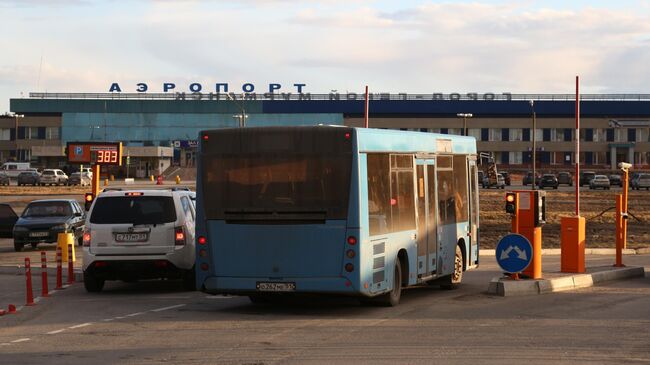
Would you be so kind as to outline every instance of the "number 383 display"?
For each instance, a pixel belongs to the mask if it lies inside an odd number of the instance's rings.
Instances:
[[[96,163],[99,164],[114,164],[118,163],[118,151],[112,150],[97,150],[96,153]]]

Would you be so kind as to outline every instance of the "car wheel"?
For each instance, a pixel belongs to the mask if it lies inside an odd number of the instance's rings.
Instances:
[[[459,246],[457,244],[456,248],[454,264],[454,272],[447,278],[445,283],[441,284],[441,288],[449,290],[457,289],[462,280],[463,272],[463,259],[462,252]]]
[[[20,243],[14,241],[14,246],[15,252],[21,252],[23,250],[24,244]]]
[[[38,243],[31,243],[31,247],[34,249],[37,249],[38,245]]]
[[[87,292],[101,292],[104,286],[106,280],[97,278],[95,276],[85,273],[84,274],[84,286]]]
[[[554,189],[557,190],[558,188],[558,186],[554,186]]]
[[[78,246],[82,246],[83,244],[83,235],[79,237],[78,236],[77,242]]]

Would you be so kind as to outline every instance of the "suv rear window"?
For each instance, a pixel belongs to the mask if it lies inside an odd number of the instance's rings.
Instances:
[[[46,170],[41,174],[46,175],[55,175],[55,172],[51,170]]]
[[[99,197],[95,203],[90,220],[91,223],[100,224],[131,224],[135,225],[150,224],[160,224],[174,222],[176,221],[176,214],[174,202],[172,197],[162,196],[115,196],[111,197]]]

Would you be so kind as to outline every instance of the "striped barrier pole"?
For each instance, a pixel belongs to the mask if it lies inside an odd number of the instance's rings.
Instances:
[[[41,296],[44,297],[49,297],[49,295],[47,273],[46,251],[41,251],[41,271],[42,285],[42,289]]]
[[[25,258],[25,264],[26,286],[26,306],[31,306],[35,305],[34,301],[32,288],[31,271],[30,260],[29,258]]]
[[[56,274],[56,285],[55,290],[59,290],[63,289],[62,280],[62,251],[60,246],[58,246],[56,252],[57,271]]]
[[[73,256],[72,258],[73,252],[72,253],[73,250],[72,245],[68,243],[67,247],[68,251],[68,279],[67,283],[70,284],[74,283],[73,260]]]

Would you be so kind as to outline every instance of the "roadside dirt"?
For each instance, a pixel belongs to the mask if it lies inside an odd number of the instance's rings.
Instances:
[[[609,191],[581,192],[581,215],[586,218],[586,248],[615,248],[614,208],[615,204],[615,195],[620,192]],[[488,190],[482,189],[480,193],[480,240],[482,248],[494,248],[500,238],[509,233],[510,229],[510,217],[505,211],[505,191]],[[630,217],[628,224],[628,231],[627,248],[635,248],[650,247],[650,194],[645,191],[629,191],[629,212],[635,217]],[[542,227],[543,248],[560,248],[560,221],[562,216],[574,216],[575,196],[573,192],[559,192],[547,190],[547,224]],[[609,208],[612,210],[601,213]]]

